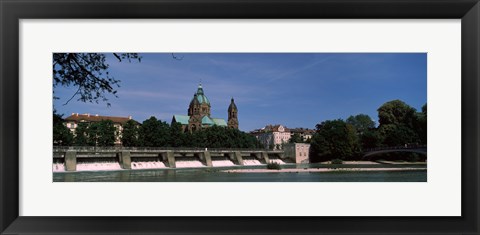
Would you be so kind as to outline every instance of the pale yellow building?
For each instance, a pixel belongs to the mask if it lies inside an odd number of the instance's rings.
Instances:
[[[65,124],[67,128],[69,128],[72,133],[75,134],[75,131],[78,126],[79,123],[84,122],[86,123],[99,122],[103,120],[111,120],[113,123],[117,131],[116,132],[116,136],[115,145],[121,145],[121,134],[123,130],[123,126],[127,121],[132,120],[132,116],[125,117],[105,116],[101,116],[97,114],[93,115],[88,113],[82,114],[77,113],[73,113],[69,117],[65,118]]]

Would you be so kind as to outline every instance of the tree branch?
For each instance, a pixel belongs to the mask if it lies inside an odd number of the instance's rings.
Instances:
[[[82,65],[81,65],[75,57],[76,56],[72,56],[72,58],[74,61],[79,67],[81,69],[86,72],[91,76],[97,81],[101,83],[107,87],[109,91],[110,90],[114,90],[113,89],[108,83],[101,79],[97,77],[93,74],[87,69]]]
[[[173,59],[178,60],[183,60],[184,57],[183,56],[180,58],[174,55],[176,54],[172,53],[171,54]]]
[[[72,96],[69,100],[65,101],[67,102],[63,104],[63,106],[67,105],[79,92],[81,88],[81,86],[80,84],[77,90]]]
[[[113,53],[113,55],[120,61],[118,62],[122,62],[121,58],[117,53]]]

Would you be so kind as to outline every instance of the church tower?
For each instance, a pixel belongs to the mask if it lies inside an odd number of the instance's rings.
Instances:
[[[194,132],[202,129],[207,128],[214,126],[227,127],[239,129],[238,128],[237,108],[232,97],[231,103],[228,109],[228,123],[224,118],[219,118],[211,117],[211,105],[209,100],[205,94],[203,88],[200,83],[197,89],[192,98],[187,111],[188,115],[173,115],[172,119],[172,123],[180,123],[184,131]]]
[[[190,116],[189,120],[188,121],[188,130],[193,131],[197,131],[195,130],[201,129],[201,122],[202,118],[201,111],[201,105],[197,98],[197,94],[194,94],[194,97],[190,103],[188,111],[188,116]]]
[[[238,129],[238,110],[236,104],[235,105],[234,100],[232,97],[228,110],[228,127],[231,128]]]

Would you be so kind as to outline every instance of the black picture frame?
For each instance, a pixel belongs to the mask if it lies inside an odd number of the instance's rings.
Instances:
[[[176,0],[145,0],[141,1],[129,0],[62,0],[0,0],[1,29],[0,96],[0,227],[1,234],[196,234],[347,234],[414,234],[479,234],[479,153],[478,149],[479,139],[480,19],[480,7],[479,0],[295,0]],[[19,216],[19,100],[19,19],[110,19],[160,18],[256,18],[260,19],[271,18],[291,19],[296,18],[397,19],[461,19],[462,56],[461,107],[462,135],[462,216],[458,217],[29,217]]]

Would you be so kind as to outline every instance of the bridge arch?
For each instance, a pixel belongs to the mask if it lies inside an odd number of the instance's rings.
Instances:
[[[379,148],[371,149],[364,151],[362,158],[363,159],[380,154],[386,153],[403,152],[418,153],[427,156],[427,147],[425,146],[417,146],[413,147],[391,147]]]

